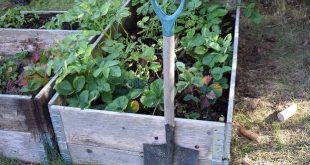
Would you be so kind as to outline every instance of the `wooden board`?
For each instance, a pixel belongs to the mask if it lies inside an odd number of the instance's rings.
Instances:
[[[54,44],[58,41],[63,39],[70,34],[73,34],[79,31],[71,30],[54,30],[32,29],[18,29],[0,28],[0,55],[11,55],[21,51],[29,51],[31,52],[35,50],[35,48],[44,49],[48,48]]]
[[[50,105],[50,112],[52,117],[59,115],[62,120],[56,123],[62,123],[62,128],[58,125],[56,129],[64,129],[62,130],[56,131],[56,134],[64,134],[57,137],[62,140],[61,145],[66,149],[67,149],[74,163],[96,163],[100,162],[99,164],[118,157],[116,160],[124,160],[120,157],[126,156],[130,152],[130,160],[135,160],[135,164],[140,164],[141,160],[141,153],[143,156],[143,143],[165,143],[164,118],[158,116],[142,115],[126,113],[122,113],[94,110],[83,110],[76,108],[54,105]],[[199,150],[199,158],[201,162],[209,162],[213,159],[212,153],[214,145],[213,137],[216,131],[223,131],[225,127],[225,123],[182,119],[176,119],[176,128],[175,137],[176,143],[184,147]],[[108,149],[120,155],[111,154],[115,157],[98,157],[94,155],[109,151],[106,150]],[[225,134],[220,134],[222,140],[224,135]],[[88,159],[84,159],[86,155],[88,155]],[[88,149],[93,150],[90,154]]]
[[[38,121],[40,128],[41,132],[48,132],[54,135],[51,121],[48,109],[48,103],[49,101],[55,93],[55,90],[53,89],[55,82],[57,78],[58,77],[54,76],[35,97],[34,100],[34,101],[36,108],[36,116],[38,116]]]
[[[33,139],[31,133],[26,132],[6,131],[0,130],[0,155],[6,157],[10,158],[14,158],[25,161],[39,163],[40,161],[40,157],[38,151],[39,146],[40,148],[40,144],[34,140]]]
[[[25,132],[33,130],[37,128],[36,125],[33,112],[34,106],[30,96],[10,95],[8,95],[0,94],[0,130],[5,130],[18,131]]]
[[[0,154],[13,158],[15,157],[26,161],[39,162],[39,158],[36,156],[32,156],[29,154],[40,155],[42,161],[46,160],[46,153],[41,143],[37,143],[41,145],[41,147],[37,149],[37,144],[30,142],[30,139],[40,140],[40,133],[48,133],[51,139],[53,138],[54,134],[47,106],[48,101],[53,95],[55,91],[53,89],[54,82],[56,78],[54,78],[33,98],[30,96],[0,94],[0,141],[4,141],[0,145]],[[37,46],[41,49],[46,49],[58,41],[71,34],[79,32],[77,31],[55,30],[42,30],[20,29],[0,29],[0,55],[10,56],[20,51],[32,51]],[[10,134],[13,138],[8,138]],[[16,146],[9,147],[14,144],[16,144]]]

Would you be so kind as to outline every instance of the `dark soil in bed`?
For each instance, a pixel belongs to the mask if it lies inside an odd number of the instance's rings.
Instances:
[[[58,14],[56,13],[52,13],[48,14],[36,14],[38,15],[32,14],[25,14],[25,19],[29,21],[24,25],[23,24],[22,28],[27,29],[39,29],[48,22],[54,17]],[[79,27],[80,26],[76,23],[71,24],[69,23],[64,23],[62,29],[65,30],[77,30]]]

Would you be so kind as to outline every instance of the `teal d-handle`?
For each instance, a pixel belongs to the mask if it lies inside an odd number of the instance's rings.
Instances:
[[[151,0],[152,5],[154,10],[156,14],[159,18],[161,22],[163,30],[163,34],[166,38],[167,37],[173,36],[174,32],[174,30],[175,22],[177,18],[182,11],[184,7],[185,3],[185,0],[181,0],[181,2],[177,10],[171,15],[166,15],[162,10],[157,2],[157,0]]]

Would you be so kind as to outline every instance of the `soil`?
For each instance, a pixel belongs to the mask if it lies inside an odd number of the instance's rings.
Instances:
[[[54,13],[50,13],[52,14],[38,14],[38,18],[36,18],[34,14],[26,14],[25,17],[26,20],[32,20],[21,27],[24,29],[39,29],[48,22],[54,17],[58,14]],[[64,23],[62,29],[65,30],[77,30],[79,28],[79,24],[77,23],[69,24],[71,23]]]

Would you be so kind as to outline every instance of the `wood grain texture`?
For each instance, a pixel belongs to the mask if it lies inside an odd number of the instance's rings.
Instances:
[[[163,39],[163,65],[164,85],[164,111],[165,123],[168,124],[173,127],[175,126],[175,119],[174,121],[175,115],[174,97],[175,73],[175,41],[174,36],[168,37],[164,36]]]
[[[0,54],[5,55],[11,55],[21,51],[29,51],[31,52],[35,50],[35,48],[44,49],[48,48],[54,44],[55,44],[55,42],[63,39],[70,34],[73,34],[79,31],[71,30],[54,30],[32,29],[16,29],[0,28]]]
[[[38,148],[40,144],[33,139],[31,133],[26,132],[6,131],[0,130],[0,155],[10,158],[16,158],[24,161],[31,162],[39,163],[40,161],[39,153],[38,152]]]
[[[50,111],[59,111],[62,119],[64,131],[68,148],[70,148],[72,143],[88,147],[89,146],[108,148],[112,149],[135,152],[139,153],[143,152],[143,143],[165,143],[164,118],[157,116],[142,115],[125,113],[120,113],[95,110],[82,110],[78,108],[74,108],[54,105],[50,105]],[[206,161],[211,160],[212,156],[211,149],[212,151],[212,140],[214,129],[220,128],[224,128],[225,124],[223,123],[203,121],[180,119],[176,119],[176,125],[175,140],[178,145],[189,148],[199,150],[200,154],[199,158]],[[80,155],[74,155],[70,149],[71,157],[80,157]],[[159,140],[155,140],[156,137]]]
[[[35,97],[34,100],[36,108],[36,115],[38,116],[39,120],[39,124],[41,132],[49,132],[53,137],[53,129],[49,113],[48,108],[48,103],[55,93],[55,91],[53,88],[57,77],[55,76],[51,78],[51,79],[41,90]]]
[[[70,154],[71,152],[73,162],[79,164],[85,164],[116,165],[143,165],[143,153],[128,151],[100,147],[75,144],[70,144],[69,146]]]
[[[18,131],[25,132],[30,131],[29,124],[28,126],[27,120],[31,120],[26,118],[26,116],[25,112],[28,112],[34,109],[33,105],[31,105],[32,101],[30,96],[9,95],[6,95],[0,94],[0,130],[5,130]]]

